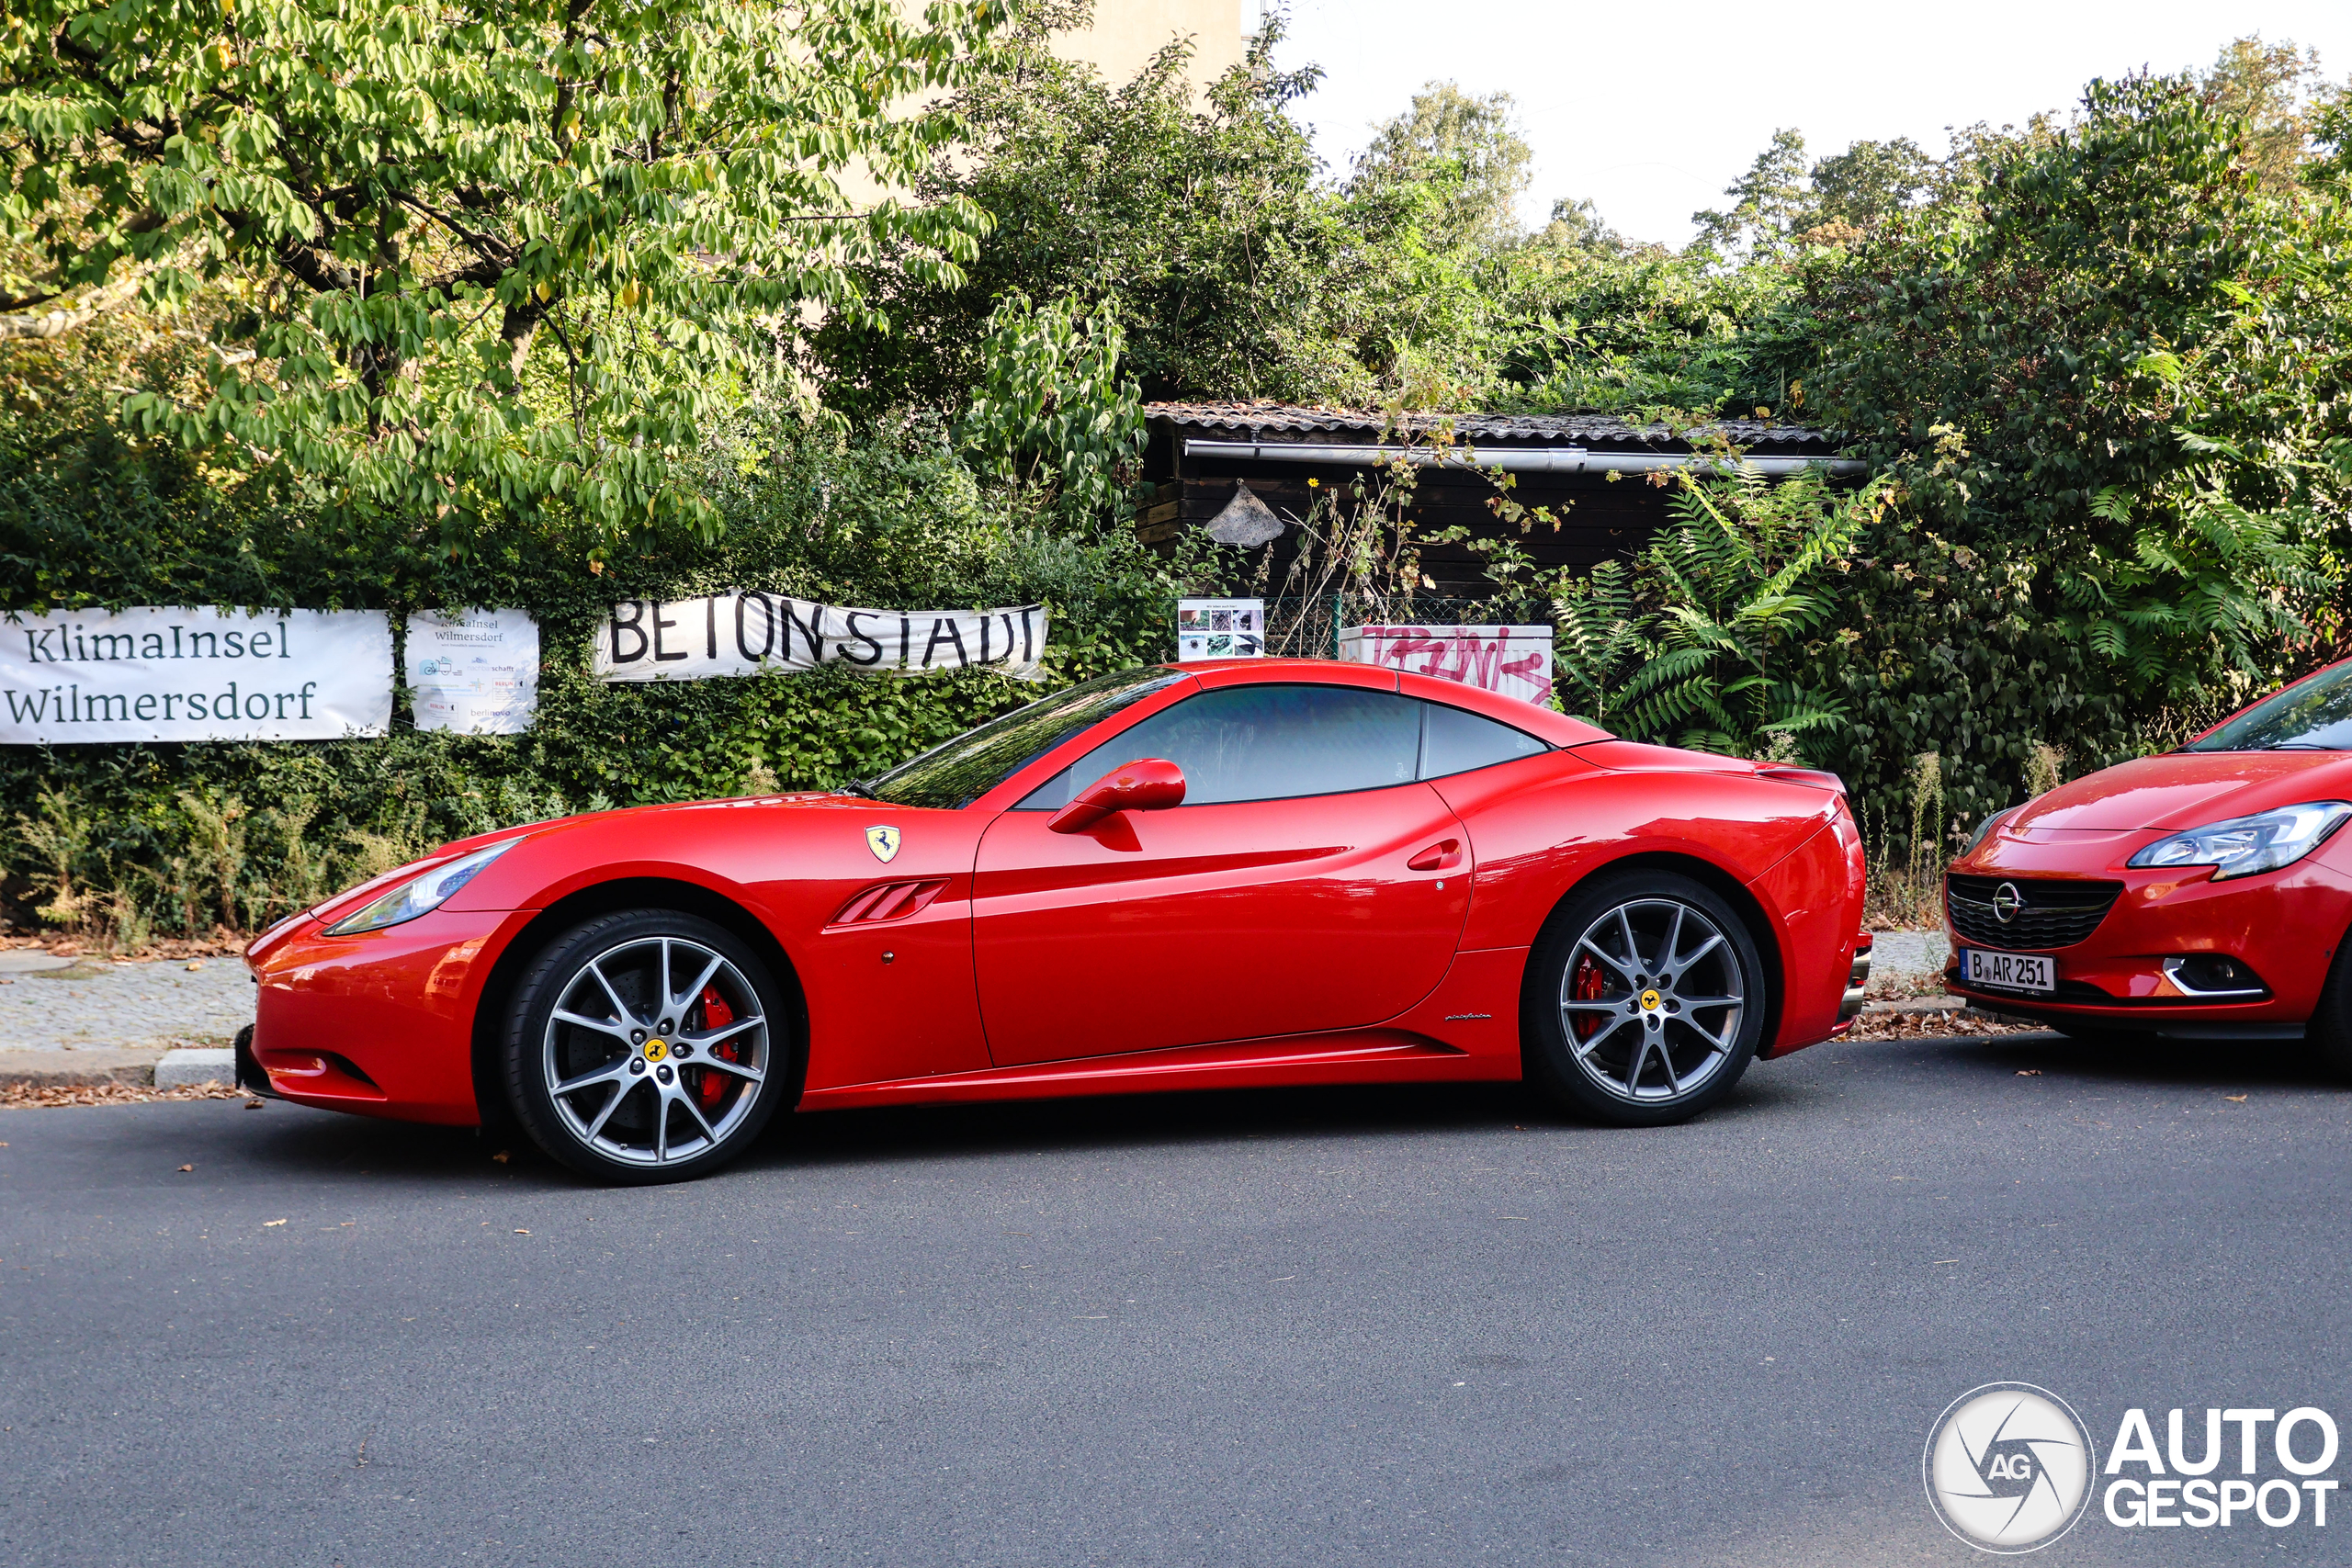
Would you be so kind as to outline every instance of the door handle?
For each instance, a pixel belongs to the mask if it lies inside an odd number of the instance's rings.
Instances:
[[[1412,857],[1408,863],[1408,869],[1421,872],[1451,869],[1459,863],[1461,857],[1459,840],[1448,839],[1428,847]]]

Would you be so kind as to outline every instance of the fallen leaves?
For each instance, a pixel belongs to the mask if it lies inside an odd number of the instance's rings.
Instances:
[[[2245,1093],[2236,1095],[2225,1095],[2222,1097],[2226,1100],[2235,1103],[2243,1103],[2249,1098]]]
[[[1863,1014],[1845,1038],[1849,1041],[1881,1041],[2006,1035],[2037,1032],[2041,1026],[1971,1016],[1966,1012],[1939,1010],[1928,1012]]]
[[[288,1219],[282,1218],[264,1223],[263,1228],[271,1228],[283,1226],[288,1224]]]
[[[230,1086],[214,1083],[162,1089],[144,1084],[109,1082],[80,1085],[36,1085],[18,1083],[0,1087],[0,1109],[28,1109],[181,1100],[234,1099],[245,1092]]]
[[[2024,1077],[2041,1076],[2041,1069],[2018,1069],[2015,1076]]]
[[[181,1173],[188,1173],[193,1171],[195,1168],[192,1163],[188,1164],[183,1164],[175,1169]]]
[[[529,1235],[531,1233],[528,1229],[521,1228],[515,1228],[513,1234],[520,1235]]]

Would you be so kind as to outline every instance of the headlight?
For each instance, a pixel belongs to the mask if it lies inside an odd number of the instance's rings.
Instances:
[[[435,867],[405,882],[327,929],[327,934],[351,934],[381,929],[416,919],[437,908],[499,856],[522,840],[514,838]]]
[[[1995,827],[2013,815],[2022,807],[2010,807],[1989,815],[1981,821],[1973,831],[1961,858],[1973,854],[1990,834]]]
[[[2352,813],[2352,802],[2321,802],[2297,805],[2251,816],[2216,822],[2158,840],[2135,852],[2126,863],[2133,867],[2214,866],[2213,881],[2278,870],[2303,857],[2327,839]]]

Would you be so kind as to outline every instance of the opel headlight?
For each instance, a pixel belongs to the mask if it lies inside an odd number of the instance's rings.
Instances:
[[[327,929],[327,934],[352,934],[382,929],[419,918],[440,907],[499,856],[522,840],[511,839],[437,866],[405,882]]]
[[[2352,813],[2352,804],[2339,801],[2301,804],[2246,817],[2220,821],[2157,840],[2134,853],[2126,863],[2133,867],[2214,866],[2214,881],[2277,870],[2303,857],[2326,840]]]

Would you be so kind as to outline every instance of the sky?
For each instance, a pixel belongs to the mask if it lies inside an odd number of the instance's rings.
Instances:
[[[1801,6],[1682,0],[1674,5],[1575,5],[1555,0],[1242,0],[1244,25],[1283,3],[1291,21],[1276,60],[1284,70],[1313,62],[1326,69],[1325,85],[1295,108],[1334,172],[1342,173],[1378,121],[1403,109],[1425,82],[1450,79],[1472,94],[1511,93],[1534,156],[1534,182],[1521,213],[1531,225],[1544,221],[1555,197],[1592,197],[1607,224],[1632,238],[1679,245],[1690,238],[1692,211],[1727,205],[1722,194],[1782,126],[1802,130],[1811,159],[1843,151],[1853,140],[1908,137],[1940,156],[1951,125],[2021,123],[2035,111],[2069,108],[2088,80],[2147,67],[2165,72],[2209,66],[2231,39],[2251,33],[2318,49],[2323,74],[2340,83],[2352,73],[2352,0],[2231,0],[2227,5],[1996,0],[1946,6],[1815,0]]]

